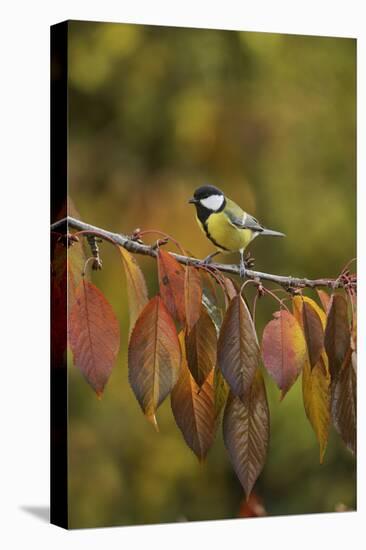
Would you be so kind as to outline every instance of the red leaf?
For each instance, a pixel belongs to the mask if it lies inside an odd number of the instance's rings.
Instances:
[[[75,302],[69,317],[69,340],[74,359],[74,364],[80,369],[87,380],[100,397],[112,371],[118,352],[120,339],[118,322],[110,305],[100,290],[91,283],[83,279],[76,289],[75,296]]]
[[[147,418],[157,427],[155,413],[157,409],[173,388],[179,377],[181,362],[181,351],[177,333],[174,322],[160,296],[156,296],[148,302],[136,322],[131,334],[128,353],[129,382],[142,409]]]
[[[306,346],[303,334],[299,324],[293,315],[286,310],[282,310],[274,313],[275,319],[269,322],[264,329],[262,340],[262,354],[264,366],[275,381],[282,392],[282,399],[295,382],[306,360]]]
[[[217,358],[218,364],[233,393],[243,399],[244,399],[251,386],[255,372],[259,364],[260,356],[258,342],[254,325],[248,309],[241,295],[237,295],[231,301],[227,310],[221,327],[217,350]]]
[[[269,412],[264,383],[261,372],[257,370],[247,398],[244,402],[239,398],[230,393],[225,409],[223,423],[223,432],[224,442],[229,454],[231,462],[248,498],[257,479],[265,463],[269,439]]]
[[[172,316],[177,321],[184,325],[185,319],[185,292],[184,288],[185,284],[185,273],[184,269],[171,254],[159,248],[157,257],[160,295],[163,300],[165,305]]]

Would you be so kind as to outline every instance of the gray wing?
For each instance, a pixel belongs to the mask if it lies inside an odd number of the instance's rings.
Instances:
[[[232,212],[228,212],[228,217],[231,223],[235,226],[242,229],[250,229],[253,231],[260,232],[264,231],[264,227],[252,216],[248,214],[243,212],[243,216],[239,217]]]

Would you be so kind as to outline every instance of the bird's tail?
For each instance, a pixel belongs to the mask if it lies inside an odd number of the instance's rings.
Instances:
[[[260,234],[260,235],[267,236],[283,237],[287,236],[285,234],[280,232],[268,229],[264,229]]]

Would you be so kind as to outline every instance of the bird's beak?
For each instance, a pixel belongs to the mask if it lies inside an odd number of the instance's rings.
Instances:
[[[188,203],[193,204],[197,203],[198,202],[197,199],[193,198],[190,198],[188,201]]]

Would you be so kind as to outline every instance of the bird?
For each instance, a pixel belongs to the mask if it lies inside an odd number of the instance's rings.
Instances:
[[[188,203],[194,204],[196,211],[196,219],[199,226],[206,236],[216,247],[216,251],[208,255],[201,263],[209,264],[213,257],[220,253],[224,253],[240,252],[240,264],[239,273],[241,278],[245,277],[246,268],[245,265],[244,252],[249,243],[259,235],[267,236],[284,237],[284,233],[268,229],[259,223],[257,219],[244,211],[233,201],[229,198],[225,196],[224,192],[212,185],[203,185],[195,190],[193,197],[189,199]]]

